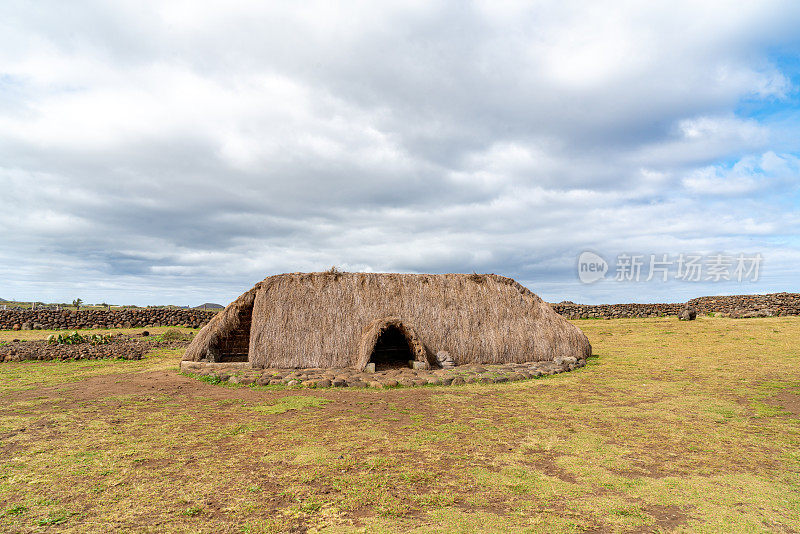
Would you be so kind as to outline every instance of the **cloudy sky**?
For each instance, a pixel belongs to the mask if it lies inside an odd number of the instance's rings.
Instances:
[[[0,14],[0,298],[21,300],[196,304],[206,301],[226,303],[270,273],[328,269],[406,272],[492,272],[514,277],[548,300],[586,302],[679,301],[699,295],[800,290],[800,3],[795,1],[719,2],[512,2],[296,2],[194,1],[34,2],[4,0]],[[762,255],[758,280],[679,280],[672,274],[645,282],[651,253],[672,260],[681,255]],[[589,285],[578,280],[577,257],[588,249],[609,262],[607,278]],[[642,280],[615,280],[620,254],[643,256]]]

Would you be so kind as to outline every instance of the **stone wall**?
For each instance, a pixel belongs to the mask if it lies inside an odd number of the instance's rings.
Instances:
[[[709,296],[692,299],[685,303],[623,304],[586,305],[564,302],[551,305],[556,312],[570,319],[603,318],[639,318],[677,315],[687,304],[695,307],[700,314],[716,313],[736,318],[796,315],[800,315],[800,293],[776,293],[764,295]]]
[[[69,310],[57,311],[49,309],[38,309],[34,310],[24,309],[0,310],[0,330],[40,329],[65,330],[73,330],[91,328],[118,328],[168,326],[184,326],[196,328],[204,325],[216,314],[218,310],[158,309],[141,308],[141,309],[107,310]]]
[[[740,295],[715,297],[711,296],[695,298],[689,301],[700,313],[707,313],[711,312],[723,314],[736,318],[743,317],[800,315],[800,294],[786,292],[763,295]]]
[[[667,315],[676,315],[684,308],[685,304],[668,303],[648,304],[616,304],[588,305],[560,303],[551,305],[555,311],[569,319],[608,318],[633,318],[656,317]]]
[[[27,329],[66,329],[177,326],[181,325],[196,328],[203,326],[216,314],[218,310],[177,310],[140,308],[142,309],[59,311],[46,309],[28,310],[0,310],[0,330]],[[701,314],[715,313],[737,317],[800,315],[800,293],[775,293],[764,295],[712,296],[695,298],[689,301]],[[687,303],[622,304],[585,305],[565,302],[550,304],[556,312],[570,319],[593,318],[639,318],[677,315]]]
[[[118,359],[135,360],[141,359],[147,353],[158,348],[184,348],[189,341],[161,341],[148,338],[138,339],[120,335],[107,344],[95,345],[84,343],[73,345],[52,345],[43,340],[0,342],[0,362],[9,361],[38,360],[58,360],[107,359],[114,358]]]

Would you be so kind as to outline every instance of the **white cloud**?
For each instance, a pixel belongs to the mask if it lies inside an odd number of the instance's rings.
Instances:
[[[54,2],[37,8],[13,2],[0,7],[0,221],[7,233],[0,240],[0,275],[15,292],[57,295],[100,288],[96,299],[205,300],[228,298],[267,273],[325,268],[333,264],[359,270],[489,270],[560,288],[569,283],[574,256],[586,247],[612,252],[631,247],[654,252],[743,247],[800,230],[788,199],[797,198],[798,161],[791,148],[797,127],[736,114],[742,100],[776,103],[793,97],[794,86],[769,55],[777,48],[795,49],[800,7],[792,2],[745,3],[732,10],[724,2],[652,2],[647,4],[480,2],[475,5],[421,2],[292,4],[237,2],[122,2],[88,7]],[[782,238],[775,251],[799,246]]]
[[[785,186],[798,186],[797,179],[800,175],[800,167],[798,158],[790,154],[775,154],[771,150],[759,156],[745,156],[730,167],[718,165],[708,166],[694,171],[682,180],[683,185],[692,192],[707,195],[721,196],[751,194],[759,190],[767,190],[775,192],[782,191]]]

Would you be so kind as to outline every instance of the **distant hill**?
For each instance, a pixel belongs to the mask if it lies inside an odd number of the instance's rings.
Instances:
[[[0,303],[6,303],[11,302],[13,301],[9,301],[2,298],[0,298]]]
[[[195,309],[224,309],[224,306],[214,303],[205,303],[195,307]]]

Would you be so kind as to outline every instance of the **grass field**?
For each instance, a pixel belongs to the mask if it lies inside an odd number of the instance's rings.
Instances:
[[[595,356],[582,370],[537,380],[500,384],[377,390],[309,390],[218,386],[176,373],[181,351],[162,351],[140,361],[26,362],[0,364],[0,530],[7,532],[532,532],[798,532],[800,524],[800,318],[730,319],[703,317],[694,322],[660,319],[576,321],[592,341]],[[1,341],[42,332],[0,333]]]

